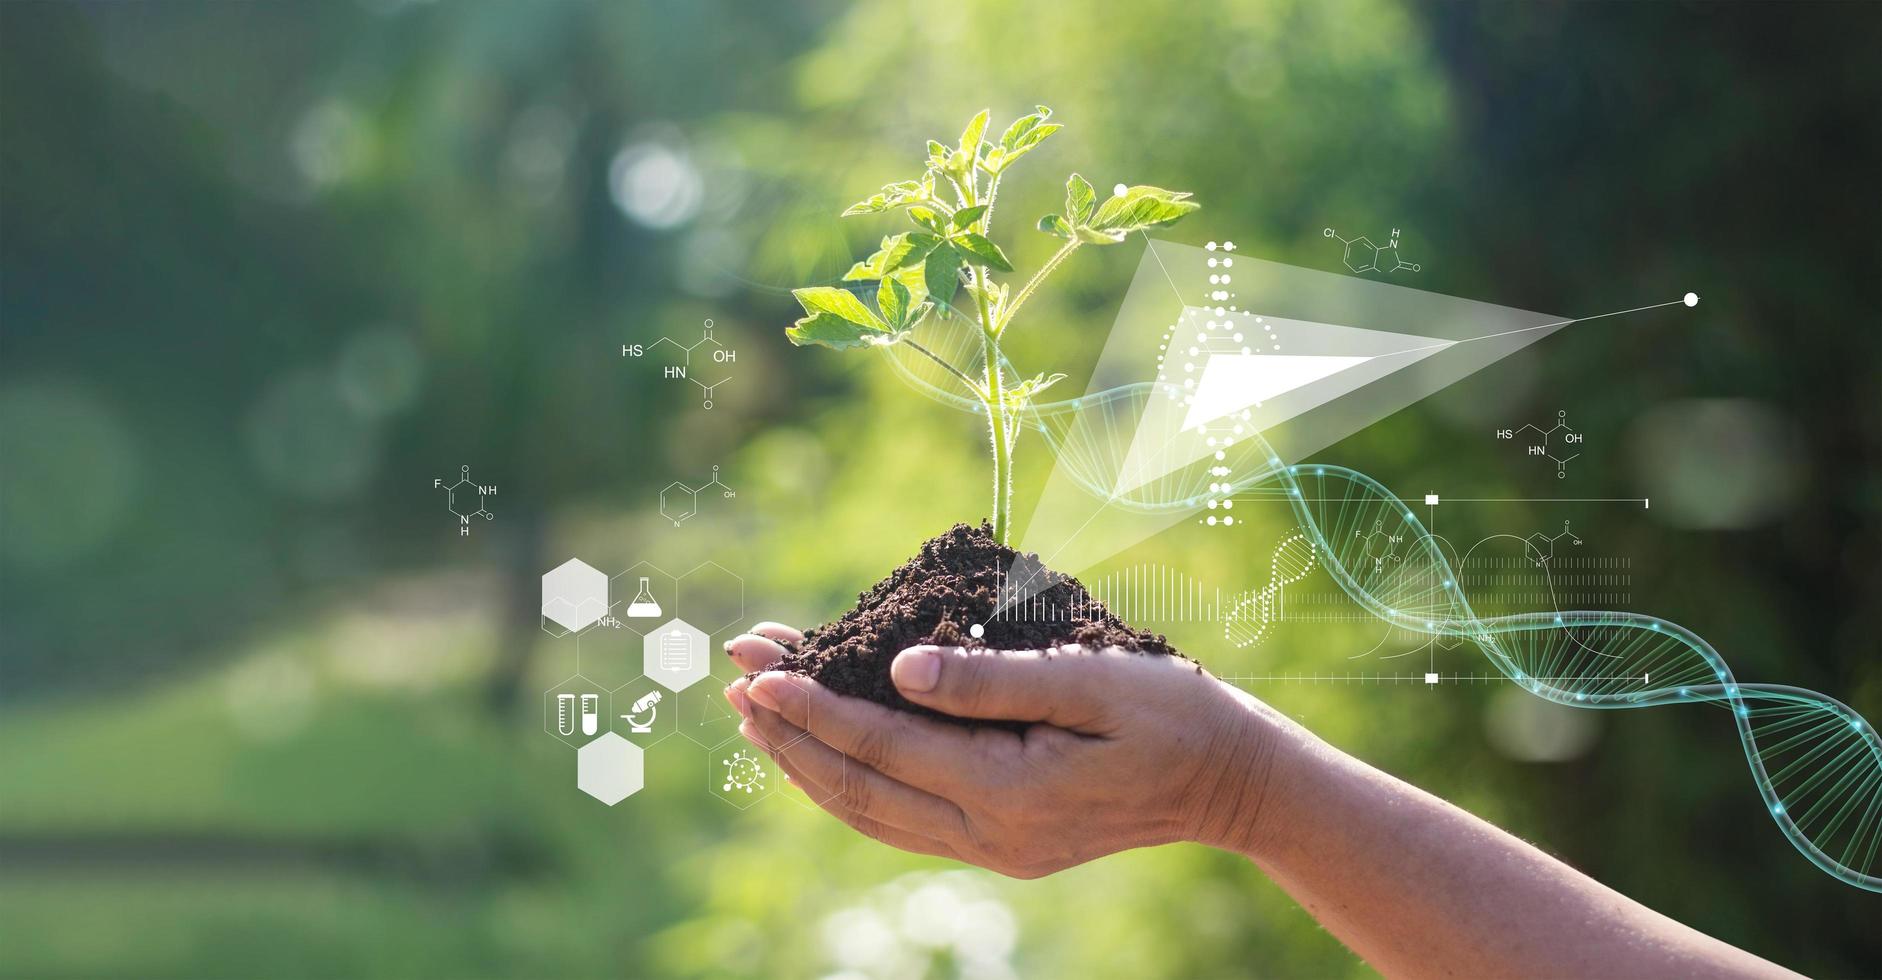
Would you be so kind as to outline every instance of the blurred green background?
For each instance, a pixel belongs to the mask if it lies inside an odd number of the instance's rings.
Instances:
[[[742,576],[745,617],[821,622],[945,524],[985,513],[978,424],[911,394],[873,359],[788,348],[789,287],[836,278],[890,223],[833,217],[989,104],[997,125],[1043,101],[1070,127],[1015,170],[997,235],[1024,271],[1052,250],[1028,219],[1055,208],[1065,172],[1194,190],[1206,209],[1167,235],[1315,268],[1339,269],[1322,227],[1376,237],[1397,226],[1418,287],[1574,317],[1700,293],[1702,306],[1584,324],[1389,419],[1323,453],[1411,495],[1654,497],[1654,508],[1461,508],[1443,531],[1520,534],[1571,519],[1592,548],[1633,561],[1632,607],[1693,627],[1750,679],[1814,687],[1882,720],[1874,614],[1882,595],[1882,191],[1882,8],[1872,4],[1143,3],[417,3],[371,0],[326,5],[0,3],[0,973],[21,976],[1086,976],[1353,975],[1368,971],[1244,861],[1186,846],[1120,855],[1037,882],[1016,882],[890,851],[777,794],[741,812],[703,789],[716,759],[683,737],[649,751],[647,790],[609,809],[573,789],[574,752],[542,732],[538,695],[573,671],[573,645],[539,629],[537,576],[574,555],[612,573],[646,559],[676,572],[712,560]],[[1498,686],[1268,685],[1253,690],[1350,751],[1490,818],[1666,913],[1791,967],[1831,977],[1882,971],[1878,897],[1840,885],[1796,854],[1764,816],[1730,727],[1703,709],[1625,712],[1565,723]],[[1086,250],[1032,306],[1012,355],[1023,368],[1073,370],[1095,359],[1139,249]],[[1257,651],[1228,652],[1208,627],[1173,635],[1221,673],[1345,671],[1378,634],[1363,623],[1289,624]],[[1250,588],[1280,527],[1249,526],[1237,537],[1179,529],[1125,557],[1171,562],[1224,587]],[[618,350],[668,334],[689,343],[707,317],[740,359],[712,409]],[[1563,482],[1489,433],[1563,411],[1588,435],[1583,460]],[[677,528],[654,512],[659,488],[718,466],[737,494]],[[432,485],[463,467],[499,492],[467,538]],[[1020,447],[1021,517],[1050,464],[1036,438]],[[1539,754],[1508,735],[1526,724],[1581,733]],[[1443,652],[1443,671],[1480,672],[1467,649]]]

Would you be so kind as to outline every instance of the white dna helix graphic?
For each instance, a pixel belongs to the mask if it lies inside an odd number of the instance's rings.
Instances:
[[[1228,458],[1232,492],[1286,498],[1306,539],[1284,556],[1288,571],[1304,576],[1313,562],[1321,565],[1351,600],[1393,626],[1472,643],[1505,676],[1539,698],[1582,709],[1626,709],[1695,702],[1725,710],[1731,719],[1765,808],[1784,836],[1816,866],[1849,885],[1882,893],[1882,740],[1871,723],[1835,698],[1799,687],[1740,682],[1709,642],[1680,625],[1646,615],[1611,611],[1562,611],[1479,617],[1459,587],[1453,561],[1405,503],[1379,483],[1355,470],[1333,465],[1282,465],[1257,432],[1236,441]],[[1060,471],[1109,504],[1140,511],[1195,510],[1220,492],[1222,467],[1184,466],[1118,496],[1113,484],[1147,400],[1177,394],[1146,381],[1078,398],[1031,406],[1012,424],[1039,431],[1055,453]],[[982,414],[977,402],[942,387],[951,383],[937,366],[896,346],[883,348],[896,371],[918,391],[965,411]],[[977,336],[936,331],[939,341],[923,340],[952,363],[971,363]],[[1397,561],[1380,562],[1367,553],[1368,531],[1401,534],[1405,549]]]
[[[1259,643],[1277,620],[1285,588],[1304,580],[1316,564],[1316,546],[1307,532],[1298,532],[1284,538],[1275,548],[1271,557],[1269,581],[1260,591],[1249,593],[1229,609],[1224,618],[1224,638],[1234,646],[1247,647]]]

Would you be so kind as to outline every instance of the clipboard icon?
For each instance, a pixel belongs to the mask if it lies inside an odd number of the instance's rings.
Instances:
[[[690,634],[680,629],[673,629],[662,635],[660,640],[658,664],[660,669],[666,671],[690,671],[693,653]]]

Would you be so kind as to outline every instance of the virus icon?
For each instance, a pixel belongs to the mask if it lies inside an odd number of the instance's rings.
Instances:
[[[727,769],[722,789],[727,792],[739,788],[748,794],[764,789],[765,772],[755,755],[748,755],[742,750],[736,750],[730,758],[722,760]]]

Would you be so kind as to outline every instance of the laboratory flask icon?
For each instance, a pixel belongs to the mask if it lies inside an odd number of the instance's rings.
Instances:
[[[639,588],[632,603],[628,606],[626,615],[630,618],[658,618],[662,613],[661,608],[653,596],[650,587],[650,578],[642,576],[639,580]]]

